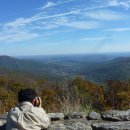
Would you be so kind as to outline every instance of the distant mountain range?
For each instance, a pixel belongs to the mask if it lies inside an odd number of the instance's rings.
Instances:
[[[88,79],[97,82],[104,82],[108,80],[126,80],[130,79],[130,57],[119,57],[116,55],[98,55],[94,54],[96,55],[85,55],[57,56],[50,56],[46,57],[44,56],[23,58],[23,57],[20,59],[7,56],[0,56],[0,72],[2,72],[2,75],[5,70],[9,72],[11,71],[16,72],[28,73],[41,77],[46,77],[51,80],[52,79],[67,79],[72,78],[76,76],[83,76]]]

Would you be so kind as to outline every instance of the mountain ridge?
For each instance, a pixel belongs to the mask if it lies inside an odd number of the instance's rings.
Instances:
[[[70,57],[67,61],[67,58],[65,59],[60,58],[55,60],[55,58],[47,60],[41,59],[43,60],[36,60],[38,61],[31,59],[19,59],[3,55],[5,56],[0,56],[0,66],[1,70],[2,68],[11,70],[16,71],[30,72],[30,73],[43,76],[44,75],[48,75],[48,77],[69,77],[67,78],[72,77],[72,78],[76,76],[83,76],[88,79],[91,80],[98,82],[103,82],[109,80],[125,80],[130,79],[130,57],[118,57],[114,59],[102,62],[94,61],[96,62],[88,62],[86,58],[85,60],[85,57],[82,57],[82,60],[78,58],[73,60]]]

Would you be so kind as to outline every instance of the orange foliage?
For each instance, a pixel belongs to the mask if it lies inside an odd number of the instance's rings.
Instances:
[[[58,112],[59,104],[59,103],[56,97],[56,91],[52,90],[54,89],[48,88],[46,88],[42,90],[41,94],[43,107],[49,112],[51,112],[53,109],[54,112]]]

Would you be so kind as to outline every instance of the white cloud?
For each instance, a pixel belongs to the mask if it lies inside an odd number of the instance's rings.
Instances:
[[[120,2],[120,5],[127,9],[129,9],[130,5],[130,1],[126,1],[128,2]]]
[[[50,1],[48,2],[47,3],[47,4],[37,9],[41,11],[51,7],[60,5],[74,1],[75,0],[65,0],[67,1],[64,1],[60,2],[62,1],[55,2],[55,3]]]
[[[117,35],[112,35],[110,36],[105,36],[99,37],[101,36],[97,37],[99,36],[95,37],[86,37],[79,40],[86,41],[95,41],[93,42],[98,41],[99,42],[107,40],[109,40],[113,39],[111,40],[116,39],[120,37]]]
[[[86,22],[88,21],[71,21],[73,22],[69,22],[59,23],[59,25],[70,27],[78,29],[93,29],[101,27],[101,24],[97,22],[91,21]]]
[[[110,6],[118,6],[119,4],[118,0],[108,0]]]
[[[126,9],[128,9],[130,6],[130,0],[124,0],[126,1],[120,0],[108,0],[109,5],[112,6],[120,6]]]
[[[0,41],[5,42],[5,41],[8,42],[18,42],[32,39],[38,37],[38,34],[37,33],[33,33],[24,31],[22,32],[16,32],[18,33],[14,32],[10,32],[8,33],[6,32],[5,34],[1,34],[0,32]]]
[[[5,23],[3,26],[3,30],[4,30],[8,29],[6,30],[11,29],[15,29],[24,27],[28,24],[31,24],[33,20],[32,18],[25,18],[27,19],[23,18],[19,18],[11,22]]]
[[[27,18],[28,19],[23,18],[19,18],[17,19],[16,20],[11,22],[5,23],[1,29],[3,31],[0,31],[0,41],[9,42],[16,42],[29,40],[35,38],[39,36],[40,35],[35,32],[30,32],[32,31],[26,28],[27,26],[28,25],[32,23],[31,19]]]
[[[57,5],[56,4],[52,2],[47,2],[47,4],[40,8],[39,9],[39,10],[43,10],[50,7]]]
[[[109,28],[111,29],[106,29],[103,31],[110,31],[117,32],[130,31],[130,28]]]
[[[101,5],[107,8],[112,7],[122,7],[126,9],[128,9],[130,6],[130,0],[93,0],[96,4],[97,5]]]
[[[107,20],[105,21],[114,20],[118,20],[125,19],[128,17],[124,14],[122,14],[114,11],[108,10],[92,10],[94,11],[90,11],[86,13],[85,14],[85,15],[93,19],[102,20]]]
[[[100,40],[98,41],[102,40],[109,39],[108,37],[85,37],[87,38],[83,38],[80,40],[87,41],[95,41]]]
[[[18,18],[11,22],[8,22],[1,26],[0,29],[1,29],[0,34],[0,42],[1,40],[10,41],[22,41],[32,39],[41,36],[41,31],[49,30],[53,29],[52,30],[58,31],[56,29],[63,26],[66,27],[67,27],[65,31],[70,28],[79,29],[93,29],[102,27],[101,23],[94,20],[91,19],[101,20],[116,20],[125,19],[128,17],[124,14],[108,10],[102,10],[110,6],[117,6],[121,5],[127,7],[127,9],[129,5],[128,5],[130,1],[124,2],[120,2],[117,0],[109,0],[109,4],[108,4],[107,0],[106,0],[100,4],[95,5],[91,7],[77,8],[74,10],[71,8],[66,11],[64,11],[64,10],[59,13],[60,12],[57,13],[54,9],[54,12],[49,15],[46,14],[49,14],[45,9],[74,1],[76,0],[64,0],[66,1],[50,2],[52,1],[47,2],[47,4],[40,8],[39,9],[40,11],[32,16],[33,17],[23,18]],[[84,19],[81,18],[84,17]]]

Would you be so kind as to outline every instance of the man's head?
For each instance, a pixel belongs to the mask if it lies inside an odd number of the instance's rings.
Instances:
[[[18,102],[20,103],[24,101],[27,101],[32,103],[35,97],[37,97],[37,93],[34,89],[28,88],[27,89],[23,89],[19,91],[18,96]]]

